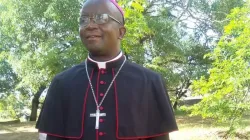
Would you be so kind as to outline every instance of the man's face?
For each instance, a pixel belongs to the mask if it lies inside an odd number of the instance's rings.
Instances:
[[[112,3],[107,0],[90,0],[85,3],[81,11],[80,26],[80,36],[83,43],[90,53],[99,55],[104,54],[113,50],[119,45],[119,39],[123,36],[125,32],[123,34],[121,31],[124,27],[112,18],[108,17],[109,19],[107,23],[99,24],[95,23],[94,18],[97,15],[106,14],[116,19],[120,22],[122,22],[121,19],[121,15],[118,10]],[[88,19],[88,17],[91,17],[89,23],[85,25],[86,24],[82,24],[86,21],[82,19]]]

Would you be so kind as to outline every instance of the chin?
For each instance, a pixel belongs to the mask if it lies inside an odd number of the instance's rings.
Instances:
[[[90,53],[97,54],[101,54],[99,53],[103,52],[103,47],[97,46],[86,46],[86,47]]]

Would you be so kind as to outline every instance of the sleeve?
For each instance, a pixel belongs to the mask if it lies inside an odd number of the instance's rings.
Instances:
[[[144,139],[151,140],[146,138],[156,138],[152,140],[161,140],[159,136],[163,136],[167,137],[169,133],[178,130],[177,124],[175,118],[175,116],[169,96],[166,89],[166,86],[160,75],[152,72],[150,73],[146,73],[146,77],[143,82],[138,82],[134,85],[140,88],[134,88],[130,90],[126,90],[130,94],[126,94],[126,96],[120,95],[120,98],[118,98],[119,110],[117,114],[119,122],[118,131],[117,130],[118,139],[123,139],[140,138]],[[129,83],[133,85],[133,82]],[[130,104],[124,104],[128,102]],[[118,89],[121,90],[122,88]],[[128,111],[121,111],[126,110]]]
[[[166,86],[166,84],[164,81],[162,76],[160,75],[158,75],[153,84],[153,88],[154,96],[157,102],[157,107],[159,110],[160,115],[162,119],[163,119],[161,123],[164,126],[162,126],[165,131],[166,134],[171,132],[179,130],[178,129],[178,127],[176,121],[174,112],[170,99]]]
[[[48,135],[62,136],[62,138],[65,134],[64,131],[64,127],[63,100],[63,86],[60,80],[56,77],[52,80],[52,81],[48,90],[47,93],[43,106],[37,122],[36,127],[39,131],[41,133],[50,134]]]

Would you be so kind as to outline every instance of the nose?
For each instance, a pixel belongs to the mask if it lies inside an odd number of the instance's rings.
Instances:
[[[92,28],[92,30],[98,28],[98,26],[95,22],[93,18],[90,18],[89,24],[85,27],[86,29],[87,31],[87,29],[91,30]]]

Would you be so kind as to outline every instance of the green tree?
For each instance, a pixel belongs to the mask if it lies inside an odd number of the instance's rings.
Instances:
[[[6,64],[9,66],[8,70],[13,72],[20,81],[13,89],[16,90],[22,89],[22,94],[32,98],[32,113],[31,120],[35,120],[40,96],[51,80],[56,74],[70,67],[83,61],[87,54],[86,50],[79,39],[78,24],[79,13],[82,1],[76,0],[46,0],[42,2],[39,0],[1,0],[0,5],[0,34],[1,40],[0,44],[1,56]],[[210,15],[211,8],[210,13],[205,10],[192,11],[193,9],[206,8],[206,6],[199,6],[203,1],[190,0],[187,7],[183,1],[147,0],[120,0],[119,2],[125,10],[126,27],[128,31],[122,43],[122,48],[126,53],[131,61],[133,61],[162,73],[173,96],[175,101],[182,97],[183,92],[182,88],[188,88],[192,79],[196,79],[207,72],[207,65],[211,64],[207,59],[203,60],[202,56],[213,48],[207,43],[202,44],[199,32],[201,28],[207,31],[210,26],[206,25],[194,27],[196,28],[194,37],[188,35],[188,27],[184,26],[185,17],[197,18],[192,16],[198,13]],[[182,9],[187,14],[179,15],[175,15],[177,9]],[[205,19],[197,20],[198,26],[205,22]],[[210,38],[206,38],[202,40],[209,42]],[[5,75],[9,75],[4,71]]]
[[[203,77],[201,79],[194,82],[193,87],[195,93],[204,97],[202,101],[198,104],[192,107],[192,115],[201,115],[205,118],[213,118],[221,122],[230,122],[230,132],[235,130],[236,126],[240,121],[241,117],[245,114],[250,110],[250,93],[249,95],[250,70],[249,66],[250,54],[249,48],[250,44],[250,16],[249,18],[250,10],[250,1],[247,1],[243,8],[235,8],[232,12],[227,18],[230,22],[224,29],[224,33],[214,51],[206,56],[214,61],[212,65],[213,66],[209,71],[209,78],[207,79]]]
[[[21,0],[17,2],[13,0],[2,0],[1,3],[3,10],[0,14],[1,17],[0,22],[2,26],[0,28],[1,36],[4,36],[3,40],[0,44],[5,49],[4,52],[7,61],[20,80],[20,83],[15,87],[20,88],[24,88],[31,91],[32,103],[32,113],[31,120],[35,120],[40,96],[51,80],[56,74],[70,67],[83,61],[87,54],[87,52],[80,40],[78,31],[79,22],[78,24],[79,13],[81,6],[81,2],[77,0],[64,0],[60,1],[48,0],[42,2],[39,0]],[[126,51],[129,55],[131,60],[142,64],[144,60],[143,59],[144,49],[139,40],[143,38],[150,30],[148,27],[142,14],[143,10],[141,5],[146,1],[140,0],[131,2],[130,4],[129,1],[124,1],[126,13],[127,24],[126,25],[129,31],[122,45],[122,49]],[[29,93],[22,93],[25,94],[31,94]]]
[[[9,63],[4,60],[1,60],[0,63],[0,98],[4,97],[3,93],[9,93],[14,91],[13,87],[15,87],[18,82],[18,80],[16,74],[13,72],[11,67]]]
[[[162,4],[162,7],[166,9],[165,19],[169,19],[172,23],[176,29],[177,35],[176,39],[170,38],[170,40],[174,40],[172,44],[172,48],[167,45],[159,47],[160,53],[156,54],[156,58],[153,62],[154,68],[158,68],[161,72],[165,73],[166,78],[168,82],[169,89],[172,99],[174,102],[174,108],[177,109],[178,103],[181,98],[185,96],[193,80],[199,79],[202,76],[208,77],[208,70],[211,65],[211,60],[202,58],[204,55],[212,51],[215,46],[215,44],[219,39],[221,35],[221,31],[223,26],[228,23],[226,16],[230,11],[232,9],[236,7],[242,6],[244,0],[234,0],[230,1],[226,0],[215,1],[199,0],[175,1],[164,1],[158,0],[157,2]],[[176,34],[168,30],[170,34],[166,34],[164,40],[160,41],[166,43],[169,41],[167,36],[176,36]],[[160,25],[159,28],[163,27],[164,30],[166,27]],[[161,56],[164,53],[168,55]],[[157,45],[153,47],[158,47]]]
[[[72,3],[72,1],[46,1],[41,3],[39,0],[35,1],[24,0],[16,2],[11,0],[10,1],[4,0],[0,2],[2,6],[1,19],[1,37],[3,40],[0,46],[5,49],[4,55],[7,56],[6,62],[7,60],[14,71],[21,81],[15,88],[24,88],[30,91],[33,95],[31,120],[36,120],[36,112],[39,102],[39,98],[42,92],[49,83],[49,82],[54,75],[78,62],[78,64],[82,56],[80,53],[86,54],[83,49],[77,36],[78,28],[78,20],[80,6],[80,2],[76,1]],[[30,94],[29,92],[22,94]]]

